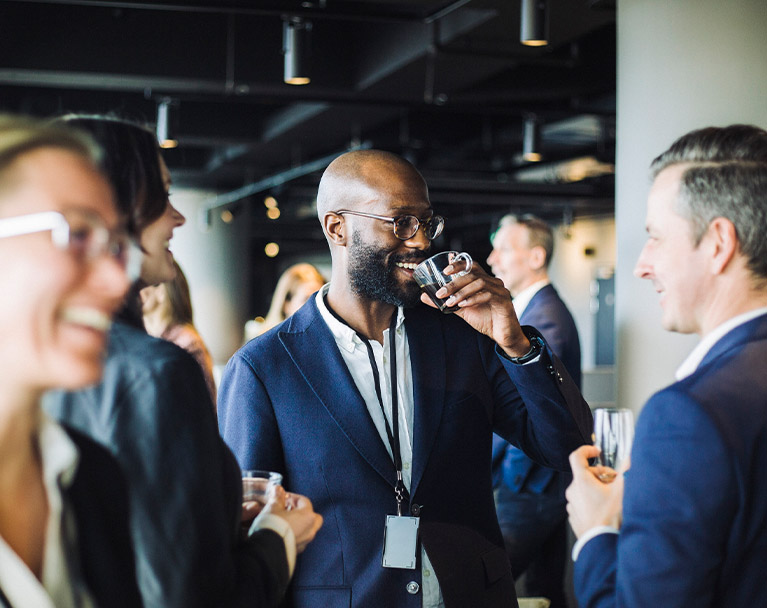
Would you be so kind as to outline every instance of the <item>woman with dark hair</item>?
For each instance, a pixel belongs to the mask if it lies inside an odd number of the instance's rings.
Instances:
[[[194,324],[190,290],[185,276],[178,263],[174,262],[176,273],[175,278],[157,285],[150,285],[141,290],[144,324],[149,334],[172,342],[189,352],[197,361],[201,368],[214,405],[216,398],[216,390],[213,373],[213,360],[203,340]]]
[[[172,343],[149,336],[143,328],[139,289],[172,279],[176,274],[169,245],[174,229],[185,221],[168,200],[170,177],[153,134],[139,125],[122,120],[98,117],[69,117],[65,122],[89,132],[104,149],[103,167],[114,187],[131,234],[143,251],[140,277],[134,284],[123,308],[123,321],[112,324],[103,383],[84,391],[52,394],[47,404],[48,411],[104,444],[118,458],[128,482],[132,536],[136,552],[138,581],[147,608],[196,608],[276,605],[287,585],[297,551],[312,539],[321,522],[308,500],[295,494],[289,499],[280,487],[244,539],[240,537],[240,521],[243,514],[241,476],[236,461],[219,436],[211,399],[198,365],[190,355]]]
[[[118,466],[106,450],[80,433],[53,422],[40,411],[43,392],[53,388],[78,389],[100,380],[110,318],[120,305],[129,285],[125,269],[125,238],[109,185],[97,169],[98,150],[90,139],[70,129],[18,117],[0,116],[0,353],[0,605],[78,608],[101,606],[133,608],[141,605],[128,526],[127,491]]]
[[[144,328],[139,291],[147,285],[154,285],[173,279],[176,272],[173,256],[169,248],[174,229],[185,224],[185,217],[174,208],[169,199],[171,177],[166,165],[160,154],[160,148],[153,133],[137,124],[115,118],[71,115],[61,119],[68,125],[88,132],[101,146],[105,152],[101,162],[102,169],[110,181],[115,191],[118,209],[124,219],[128,233],[140,247],[143,253],[139,279],[132,285],[124,307],[118,316],[123,321],[140,329]]]

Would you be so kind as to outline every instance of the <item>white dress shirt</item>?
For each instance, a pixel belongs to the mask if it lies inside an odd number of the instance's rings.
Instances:
[[[516,296],[512,300],[515,311],[518,318],[521,316],[531,300],[541,289],[550,283],[549,279],[544,279],[542,280],[530,285],[522,291]]]
[[[94,604],[83,582],[73,577],[66,555],[76,555],[71,549],[76,545],[76,533],[74,515],[63,500],[62,490],[70,486],[74,479],[79,460],[79,454],[75,445],[63,429],[42,413],[38,430],[38,442],[41,455],[44,482],[49,508],[44,544],[42,580],[38,580],[36,576],[0,536],[0,586],[13,608],[92,608]]]
[[[330,285],[326,285],[316,294],[316,302],[320,313],[334,337],[342,356],[359,391],[364,400],[372,420],[388,453],[392,455],[387,433],[385,419],[392,428],[391,416],[392,390],[389,363],[389,329],[384,331],[383,344],[370,340],[379,373],[385,418],[377,397],[367,348],[354,330],[334,317],[323,301]],[[412,374],[407,336],[404,324],[404,313],[401,307],[397,311],[395,350],[397,363],[397,386],[400,448],[403,468],[402,474],[405,487],[410,490],[412,472],[414,403]],[[423,608],[445,608],[438,581],[426,552],[421,548]],[[384,522],[382,518],[380,522],[382,540]]]
[[[713,346],[728,333],[737,327],[762,315],[767,314],[767,307],[753,310],[734,317],[726,321],[707,334],[688,356],[676,372],[676,380],[681,380],[693,374]],[[576,541],[572,551],[572,560],[576,561],[581,549],[589,540],[603,533],[619,533],[618,529],[608,526],[599,526],[588,530]]]

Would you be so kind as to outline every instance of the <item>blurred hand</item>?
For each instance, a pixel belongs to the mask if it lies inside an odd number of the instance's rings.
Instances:
[[[263,509],[268,499],[269,485],[269,481],[265,479],[253,478],[243,478],[243,499],[241,515],[241,524],[247,528],[253,520]]]
[[[285,492],[284,488],[276,486],[264,508],[264,512],[276,515],[282,518],[289,524],[295,535],[298,554],[313,540],[323,523],[322,516],[314,512],[311,502],[307,497],[299,494]]]
[[[242,502],[241,520],[241,524],[247,529],[255,518],[262,510],[265,505],[258,501],[248,501],[243,503]]]
[[[590,466],[588,460],[598,456],[600,450],[592,445],[584,445],[572,452],[569,458],[574,479],[565,493],[568,501],[567,509],[571,526],[576,536],[579,537],[592,528],[604,525],[619,529],[622,522],[622,504],[624,489],[624,479],[622,474],[616,474],[611,469],[601,466]],[[606,481],[600,480],[600,475],[607,477]]]

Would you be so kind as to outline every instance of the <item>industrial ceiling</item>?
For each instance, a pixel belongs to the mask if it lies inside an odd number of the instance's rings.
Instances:
[[[505,212],[533,212],[553,221],[613,213],[615,128],[615,0],[549,0],[549,45],[531,48],[520,44],[520,0],[257,0],[22,1],[0,1],[0,110],[49,117],[69,112],[114,113],[155,125],[159,103],[168,102],[176,147],[163,152],[177,185],[218,193],[210,202],[211,212],[262,205],[266,195],[279,199],[280,222],[269,221],[262,213],[250,214],[253,239],[273,238],[305,247],[325,247],[312,207],[320,173],[332,157],[355,146],[386,149],[408,157],[426,177],[434,207],[449,220],[444,234],[450,243],[486,242],[491,223]],[[283,83],[283,23],[310,23],[310,84],[298,86]],[[525,119],[540,124],[542,161],[532,164],[521,157]]]

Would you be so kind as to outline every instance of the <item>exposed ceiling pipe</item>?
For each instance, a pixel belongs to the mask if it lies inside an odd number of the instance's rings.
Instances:
[[[442,18],[469,3],[472,0],[456,0],[447,6],[421,15],[394,10],[377,12],[368,3],[362,3],[358,13],[348,10],[335,12],[327,10],[327,3],[320,0],[316,8],[312,6],[293,9],[280,6],[275,2],[273,7],[247,8],[240,6],[228,6],[224,3],[219,4],[197,5],[181,2],[166,2],[162,3],[143,1],[81,0],[24,0],[29,3],[67,5],[118,9],[149,10],[172,12],[227,14],[253,16],[282,16],[286,14],[314,19],[354,21],[399,22],[414,22],[429,23]],[[301,5],[311,4],[306,2]]]
[[[218,195],[201,208],[201,224],[206,227],[210,225],[211,212],[218,208],[226,206],[250,196],[276,187],[316,171],[325,169],[329,163],[341,154],[355,150],[369,149],[373,146],[370,141],[365,141],[341,151],[333,153],[261,179],[256,182],[248,184],[228,193]]]

